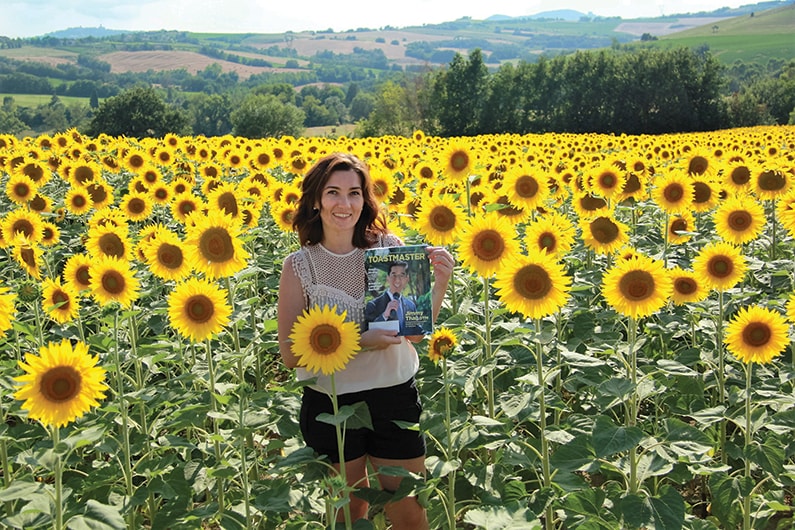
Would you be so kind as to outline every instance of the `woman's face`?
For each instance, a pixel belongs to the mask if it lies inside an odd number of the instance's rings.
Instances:
[[[353,231],[360,217],[364,203],[363,191],[360,176],[354,170],[340,170],[332,173],[321,193],[319,208],[321,221],[323,226],[324,233],[331,231]]]

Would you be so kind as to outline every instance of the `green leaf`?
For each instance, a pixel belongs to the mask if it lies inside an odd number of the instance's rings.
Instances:
[[[596,461],[596,455],[593,448],[585,436],[579,436],[566,445],[559,446],[550,457],[550,464],[555,469],[566,472],[572,472],[586,468]]]
[[[741,496],[740,487],[738,481],[725,473],[721,472],[710,476],[708,482],[712,499],[711,504],[711,512],[720,521],[723,528],[736,528],[742,519],[742,514],[740,506],[737,501]]]
[[[464,516],[464,522],[473,525],[477,528],[484,528],[488,530],[518,529],[527,530],[535,528],[542,528],[536,517],[529,509],[519,506],[512,507],[500,506],[489,506],[487,507],[468,510]],[[527,524],[533,522],[536,524]]]
[[[664,485],[660,487],[661,494],[658,496],[654,496],[649,499],[652,507],[654,522],[654,526],[656,530],[678,530],[683,528],[685,519],[685,504],[683,499],[679,493],[672,487],[668,485]]]
[[[88,499],[83,514],[74,516],[67,521],[66,525],[69,530],[123,530],[127,528],[126,522],[116,507],[104,504],[92,499]]]
[[[322,413],[317,416],[318,421],[336,426],[344,424],[345,429],[351,429],[366,428],[373,430],[371,417],[366,402],[361,401],[353,404],[340,407],[337,414]]]
[[[761,445],[753,445],[745,449],[746,457],[773,476],[779,476],[784,470],[784,465],[786,458],[785,448],[780,445],[774,440],[768,439]]]
[[[636,427],[630,427],[616,426],[607,416],[598,416],[594,425],[591,442],[596,451],[596,456],[601,458],[610,455],[628,450],[636,446],[644,436],[642,430]]]
[[[639,495],[633,494],[629,494],[620,499],[619,508],[622,518],[628,527],[633,528],[640,528],[646,526],[652,520],[652,510],[647,499]]]
[[[34,496],[39,495],[45,495],[44,486],[42,483],[34,482],[27,482],[21,479],[17,479],[12,481],[8,487],[0,490],[0,502],[5,502],[23,499],[29,499]]]

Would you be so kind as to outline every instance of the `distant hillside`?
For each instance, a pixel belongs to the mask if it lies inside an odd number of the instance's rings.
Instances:
[[[124,30],[120,30],[108,29],[101,26],[99,27],[75,27],[57,31],[46,34],[45,36],[58,38],[77,39],[90,37],[99,38],[123,34],[131,32]]]
[[[488,21],[494,21],[517,20],[525,19],[538,20],[560,20],[574,22],[581,20],[585,17],[592,17],[597,16],[592,13],[586,14],[579,11],[567,9],[560,10],[556,10],[546,11],[526,16],[520,16],[514,17],[503,15],[494,15],[485,19]]]

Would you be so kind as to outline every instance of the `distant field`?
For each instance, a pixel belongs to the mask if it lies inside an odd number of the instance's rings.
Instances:
[[[28,107],[30,108],[48,104],[53,96],[49,95],[13,94],[0,93],[0,102],[6,97],[12,97],[16,105],[20,107]],[[85,98],[65,96],[57,96],[66,106],[76,103],[88,105],[90,101],[90,98]]]
[[[765,62],[770,58],[789,60],[795,57],[795,37],[791,34],[751,35],[717,35],[670,38],[664,41],[665,45],[673,47],[683,46],[690,47],[699,47],[706,44],[722,64],[730,64],[737,60],[745,62]]]
[[[161,71],[184,69],[193,74],[198,72],[215,63],[219,64],[224,72],[235,71],[242,78],[247,78],[255,74],[289,70],[281,68],[249,66],[213,58],[193,52],[185,51],[141,51],[135,52],[119,51],[98,56],[97,58],[110,64],[112,73],[132,72]]]

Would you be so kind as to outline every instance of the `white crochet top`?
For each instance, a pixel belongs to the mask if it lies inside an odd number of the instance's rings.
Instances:
[[[357,248],[346,254],[335,254],[319,243],[305,246],[293,253],[291,259],[295,272],[301,283],[307,309],[316,306],[337,307],[338,314],[347,311],[346,320],[356,322],[363,331],[364,318],[366,278],[363,249]],[[338,395],[376,388],[382,388],[404,383],[417,373],[419,360],[414,346],[403,336],[401,343],[381,350],[360,351],[341,371],[335,373],[335,384]],[[311,387],[331,395],[330,377],[298,367],[297,378],[302,381],[317,378]],[[404,245],[399,237],[387,233],[375,247]]]

